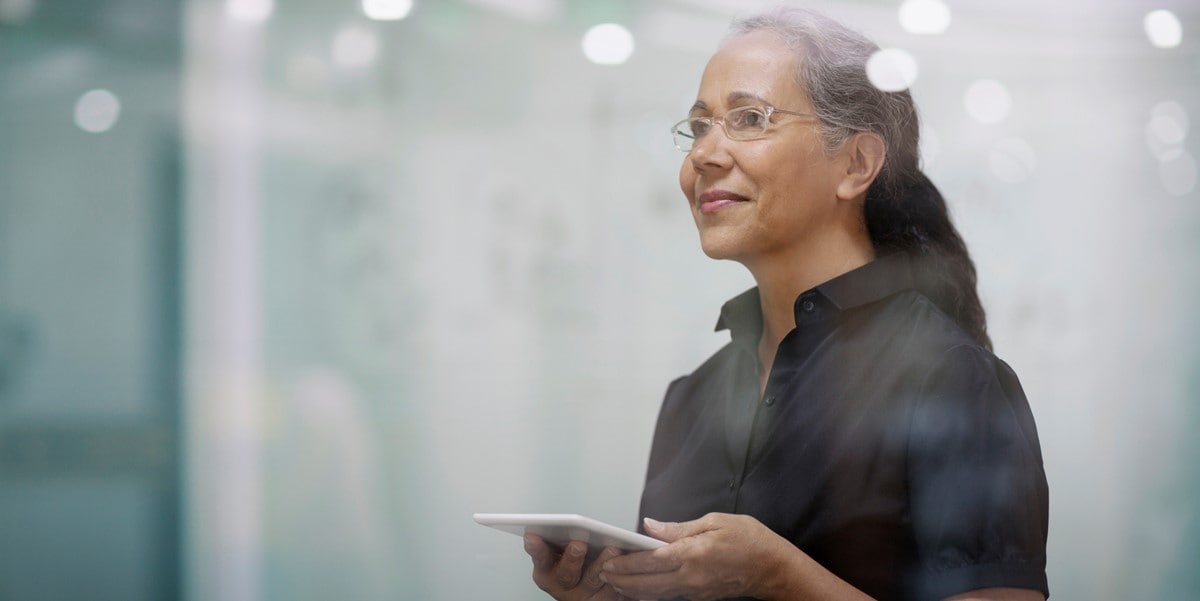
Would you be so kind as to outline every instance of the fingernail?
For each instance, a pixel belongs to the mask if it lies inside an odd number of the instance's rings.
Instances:
[[[661,528],[662,523],[649,517],[645,517],[644,522],[648,528],[657,529]]]
[[[602,572],[599,576],[599,580],[606,584],[608,583],[607,576],[603,573]]]

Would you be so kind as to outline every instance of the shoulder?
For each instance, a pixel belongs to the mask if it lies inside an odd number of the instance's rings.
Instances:
[[[754,362],[747,350],[732,342],[728,342],[707,358],[690,373],[682,376],[673,381],[671,386],[684,388],[707,385],[732,378],[746,368],[747,361]]]
[[[887,390],[914,393],[925,386],[938,384],[944,374],[959,368],[967,368],[976,373],[1001,369],[1011,372],[952,319],[921,293],[913,290],[905,290],[874,302],[849,309],[841,314],[834,344],[824,346],[836,354],[832,359],[837,365],[852,368],[853,373],[870,374],[875,380],[888,379]]]
[[[966,590],[996,587],[1011,587],[1046,591],[1045,568],[1045,547],[1048,524],[1048,489],[1037,431],[1026,397],[1011,369],[988,350],[975,343],[952,345],[933,357],[911,411],[906,460],[909,509],[922,570],[914,579],[922,598],[942,598]]]
[[[1010,367],[989,350],[972,341],[948,346],[929,356],[923,367],[925,372],[921,380],[918,397],[918,415],[930,420],[938,415],[957,414],[988,414],[1002,412],[1023,416],[1029,413],[1028,401],[1016,375]]]
[[[731,342],[726,344],[708,358],[690,373],[677,378],[669,384],[664,401],[664,410],[687,402],[696,398],[699,391],[722,389],[735,381],[746,368],[745,362],[750,358],[745,357],[745,352]]]

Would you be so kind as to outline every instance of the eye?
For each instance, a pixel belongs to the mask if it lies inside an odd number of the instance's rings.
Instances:
[[[700,137],[708,133],[711,128],[711,121],[707,118],[696,117],[688,120],[688,125],[694,137]]]
[[[732,128],[742,131],[761,131],[765,129],[768,122],[768,118],[766,112],[756,107],[746,107],[729,112],[726,118]]]

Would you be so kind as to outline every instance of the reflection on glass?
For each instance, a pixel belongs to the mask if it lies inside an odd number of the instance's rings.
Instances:
[[[271,15],[273,11],[273,0],[228,0],[226,4],[226,12],[229,17],[237,21],[252,23],[257,23],[267,20]]]
[[[349,25],[339,30],[335,35],[332,48],[332,54],[336,63],[343,67],[350,68],[364,67],[370,65],[377,56],[379,44],[376,34],[371,30],[361,26]]]
[[[934,35],[944,33],[951,23],[951,13],[949,7],[941,0],[906,0],[899,8],[899,21],[903,29],[910,33],[921,35]]]
[[[1011,107],[1012,102],[1010,93],[1004,85],[997,81],[990,79],[982,79],[976,81],[969,86],[964,95],[964,101],[967,112],[971,117],[980,123],[987,124],[999,123],[1005,119]]]
[[[626,62],[634,51],[634,40],[630,31],[621,25],[613,23],[608,23],[594,26],[585,33],[582,42],[583,53],[593,63],[605,65],[614,65]]]
[[[102,89],[96,89],[87,92],[80,97],[75,104],[74,115],[75,124],[80,128],[91,133],[101,133],[109,130],[115,125],[120,113],[120,103],[118,98],[108,90]]]
[[[365,15],[369,18],[375,20],[384,21],[401,20],[408,16],[413,7],[413,0],[362,0],[362,8]]]
[[[1169,10],[1156,10],[1147,14],[1144,19],[1144,29],[1152,45],[1159,48],[1173,48],[1179,46],[1182,40],[1182,26],[1177,16]]]
[[[915,58],[907,51],[897,48],[886,48],[876,51],[869,59],[866,66],[868,78],[873,85],[880,90],[890,92],[897,92],[910,88],[917,78],[918,72],[918,66]]]

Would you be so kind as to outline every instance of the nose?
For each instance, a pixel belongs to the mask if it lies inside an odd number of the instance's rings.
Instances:
[[[732,142],[725,133],[724,124],[717,121],[705,135],[693,141],[693,146],[687,157],[697,172],[703,172],[707,169],[726,169],[732,164],[732,157],[729,151],[728,144]],[[720,134],[715,131],[718,126],[722,128]]]

